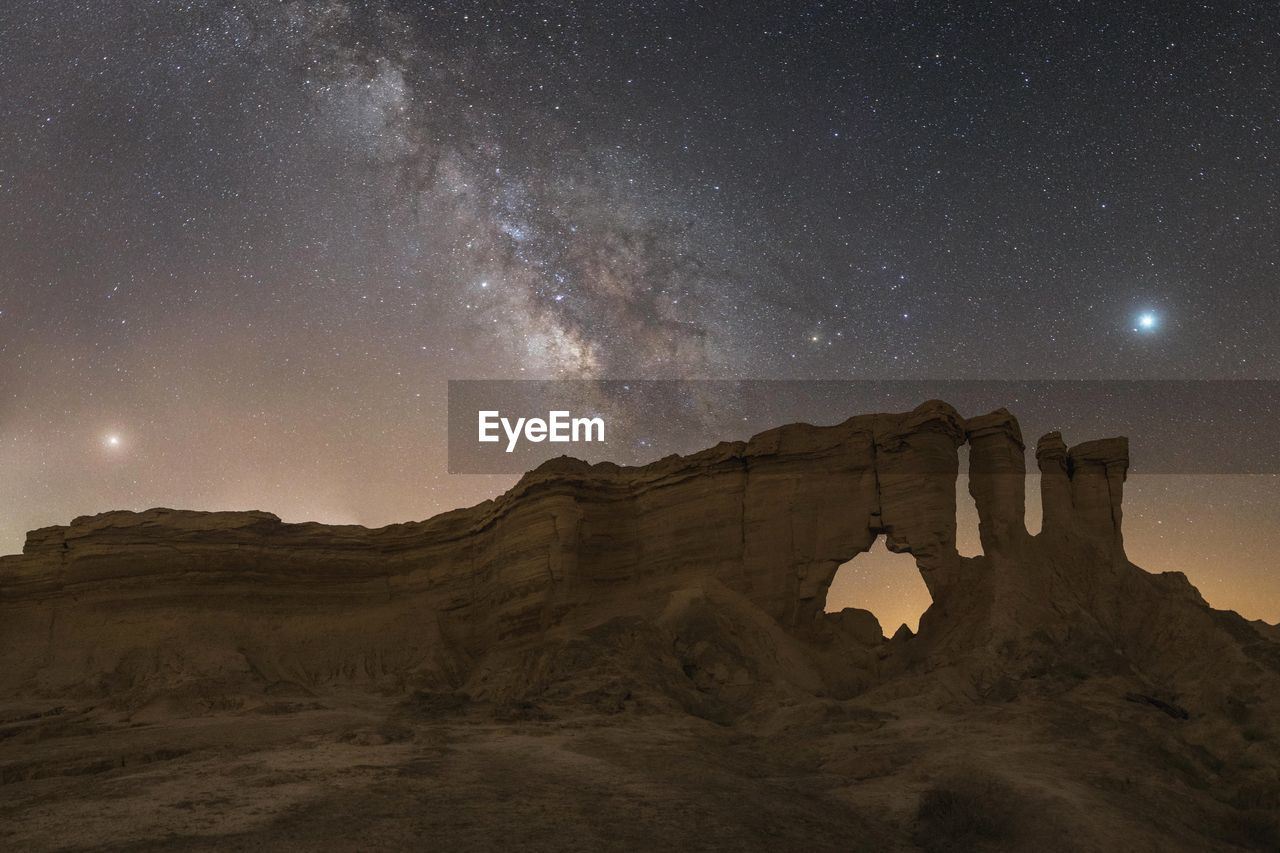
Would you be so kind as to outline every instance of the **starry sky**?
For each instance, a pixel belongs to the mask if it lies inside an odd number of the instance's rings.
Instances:
[[[10,0],[0,21],[0,553],[20,550],[24,530],[114,508],[268,509],[287,519],[376,525],[425,516],[497,494],[515,478],[445,473],[445,382],[458,378],[901,379],[1280,379],[1280,17],[1271,3],[1045,2],[504,3]],[[1129,556],[1151,570],[1185,570],[1213,604],[1280,621],[1280,481],[1272,473],[1133,476],[1125,498]],[[867,556],[836,586],[843,603],[869,605],[890,626],[918,615],[928,596],[896,559]],[[1193,405],[1156,412],[1174,425],[1201,417]],[[962,506],[962,546],[974,547],[976,522]]]

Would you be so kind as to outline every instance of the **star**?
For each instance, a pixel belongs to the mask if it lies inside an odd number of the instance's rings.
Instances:
[[[26,530],[132,502],[180,502],[189,509],[253,504],[298,520],[332,510],[379,526],[491,499],[507,486],[490,478],[447,475],[447,444],[409,436],[438,435],[445,423],[447,379],[1145,376],[1246,379],[1280,364],[1280,300],[1264,298],[1280,264],[1280,243],[1258,239],[1272,230],[1280,173],[1280,127],[1243,117],[1268,115],[1274,96],[1257,74],[1217,87],[1215,79],[1180,78],[1152,92],[1153,67],[1190,54],[1223,73],[1266,64],[1276,29],[1266,18],[1202,9],[1172,50],[1152,32],[1110,43],[1118,14],[1099,3],[1078,11],[1049,60],[1036,24],[1027,31],[1034,66],[1010,49],[1006,22],[979,10],[963,14],[971,54],[849,50],[866,37],[856,15],[822,16],[822,26],[778,27],[776,3],[741,11],[724,20],[753,59],[751,74],[720,49],[720,27],[687,27],[687,10],[679,3],[645,4],[647,24],[609,36],[608,15],[576,14],[568,4],[504,3],[501,25],[440,10],[447,5],[356,1],[290,4],[286,26],[261,1],[229,4],[218,26],[158,3],[156,27],[137,27],[127,51],[99,50],[109,14],[58,14],[49,2],[7,3],[4,21],[25,35],[5,44],[4,107],[0,109],[0,554],[21,549]],[[1248,543],[1213,606],[1256,608],[1246,615],[1280,620],[1280,582],[1256,589],[1280,546],[1280,521],[1260,528],[1247,514],[1208,508],[1197,488],[1161,498],[1162,512],[1194,508],[1198,524],[1221,523],[1213,537]],[[788,395],[751,412],[752,428],[887,409],[834,398],[802,412]],[[1131,529],[1137,561],[1193,571],[1190,555]],[[1222,508],[1267,498],[1228,477],[1210,481]],[[650,412],[635,411],[652,452],[694,451],[692,442],[665,445]],[[884,32],[908,32],[920,22],[905,4],[886,4]],[[1082,411],[1058,424],[1073,442],[1103,428]],[[1150,415],[1163,424],[1191,417],[1172,396]],[[1236,119],[1188,126],[1188,113],[1206,107]],[[990,135],[987,130],[1029,122],[1054,133]],[[1143,103],[1142,134],[1112,119]],[[983,93],[973,98],[920,99],[938,87]],[[138,131],[141,109],[173,132]],[[1069,92],[1069,111],[1061,100],[1034,94],[1043,85]],[[504,63],[476,61],[475,38]],[[99,464],[100,482],[78,468],[87,455]],[[393,472],[388,478],[350,479],[360,469]],[[652,32],[684,27],[658,47]],[[422,464],[398,464],[410,445]]]

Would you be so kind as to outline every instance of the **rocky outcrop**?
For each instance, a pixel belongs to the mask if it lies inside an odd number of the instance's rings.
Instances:
[[[1280,839],[1280,638],[1275,627],[1211,609],[1180,573],[1145,573],[1125,557],[1121,508],[1128,457],[1124,438],[1068,446],[1056,432],[1036,443],[1045,521],[1035,536],[1024,525],[1026,448],[1016,419],[1004,409],[967,419],[933,401],[907,413],[859,416],[829,428],[798,424],[635,469],[560,458],[542,465],[497,499],[425,520],[378,529],[283,523],[270,513],[111,512],[30,533],[23,555],[0,558],[0,782],[12,787],[12,845],[34,849],[89,847],[415,847],[425,838],[463,849],[486,849],[541,838],[558,850],[569,832],[589,845],[801,849],[1277,849]],[[823,611],[835,570],[880,537],[915,560],[934,599],[915,635],[903,625],[890,640],[866,610]],[[956,552],[955,483],[964,444],[984,553],[964,558]],[[618,812],[607,833],[582,831],[588,814]],[[483,845],[468,833],[506,814]],[[512,809],[540,791],[562,798]],[[282,789],[273,821],[262,817]]]
[[[1128,462],[1128,442],[1124,437],[1086,442],[1068,450],[1059,433],[1053,432],[1041,438],[1037,445],[1036,456],[1042,477],[1043,529],[1055,539],[1074,538],[1087,540],[1096,544],[1111,556],[1124,555],[1121,528],[1121,507]]]
[[[1042,533],[1031,537],[1024,524],[1025,450],[1017,420],[1005,409],[968,419],[936,400],[903,414],[857,416],[835,426],[790,425],[694,454],[633,468],[561,458],[541,465],[498,499],[422,521],[377,529],[284,523],[268,513],[113,512],[30,533],[23,555],[0,559],[0,688],[11,693],[55,694],[72,690],[141,700],[184,683],[252,690],[265,685],[350,683],[392,688],[464,689],[475,695],[524,696],[565,684],[627,678],[691,709],[726,701],[741,711],[775,693],[852,695],[898,675],[949,668],[979,696],[1059,658],[1083,667],[1124,667],[1161,680],[1163,689],[1204,692],[1187,680],[1188,662],[1212,648],[1219,671],[1275,667],[1265,634],[1209,609],[1181,576],[1147,574],[1129,564],[1123,550],[1121,503],[1127,464],[1126,440],[1091,441],[1069,449],[1055,432],[1036,443],[1045,510]],[[884,640],[869,613],[823,614],[826,592],[837,568],[882,536],[892,550],[913,555],[934,599],[917,635]],[[957,554],[955,491],[959,447],[967,442],[984,555],[966,559]],[[582,645],[584,636],[608,636],[608,642]]]
[[[1017,420],[1006,410],[1002,409],[987,415],[973,417],[966,422],[966,438],[970,446],[969,488],[980,517],[980,536],[984,551],[990,553],[1003,551],[1020,546],[1027,536],[1025,524],[1025,483],[1026,477],[1023,440]]]

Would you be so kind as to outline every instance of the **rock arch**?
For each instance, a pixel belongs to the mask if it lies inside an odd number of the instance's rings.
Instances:
[[[926,616],[954,626],[957,614],[989,610],[997,595],[1017,603],[1037,596],[1012,594],[1042,557],[1079,549],[1104,566],[1123,562],[1120,503],[1127,462],[1125,439],[1089,442],[1069,450],[1055,433],[1037,443],[1046,523],[1034,539],[1024,529],[1024,446],[1016,420],[1004,410],[966,420],[946,403],[930,401],[907,413],[856,416],[836,426],[789,425],[697,453],[634,468],[562,458],[543,464],[495,500],[418,522],[377,529],[284,523],[268,513],[202,513],[160,510],[109,513],[30,533],[24,554],[0,561],[0,681],[74,683],[110,671],[140,648],[164,648],[197,634],[212,671],[241,660],[245,669],[352,679],[463,678],[471,662],[596,614],[660,610],[676,590],[717,584],[772,617],[780,628],[802,636],[821,620],[825,593],[838,567],[884,536],[891,551],[912,554],[934,601]],[[955,551],[957,447],[970,443],[970,489],[979,513],[984,556],[964,559]],[[113,626],[141,606],[166,616],[127,630]],[[970,618],[966,630],[980,630],[981,619]]]

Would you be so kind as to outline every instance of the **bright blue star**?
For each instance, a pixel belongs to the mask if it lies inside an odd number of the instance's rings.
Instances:
[[[1154,331],[1158,325],[1158,318],[1156,314],[1148,311],[1138,315],[1136,323],[1135,331],[1142,331],[1147,332]]]

